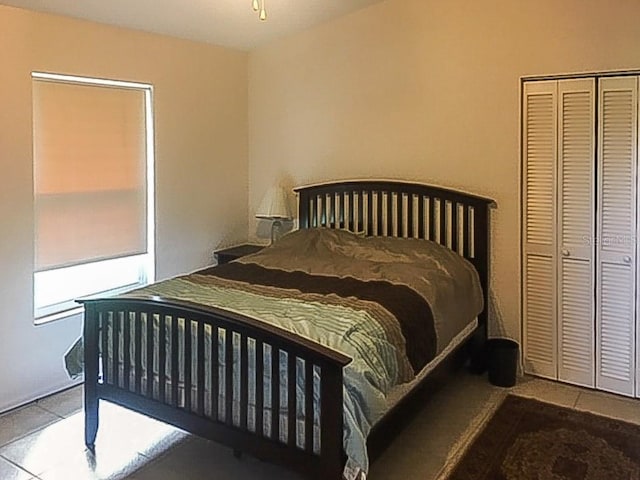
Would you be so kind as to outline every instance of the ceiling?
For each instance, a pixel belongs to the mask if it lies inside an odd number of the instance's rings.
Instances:
[[[274,39],[304,29],[376,3],[383,0],[264,0],[268,16],[266,21],[260,21],[257,12],[252,11],[251,0],[39,0],[0,0],[0,4],[63,15],[124,27],[241,49],[248,50]]]

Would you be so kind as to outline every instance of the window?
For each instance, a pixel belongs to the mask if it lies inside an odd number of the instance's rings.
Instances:
[[[34,286],[34,314],[37,324],[74,313],[82,308],[73,300],[88,295],[117,293],[154,281],[154,180],[152,102],[152,89],[151,85],[34,72],[32,76],[33,96],[35,259]]]

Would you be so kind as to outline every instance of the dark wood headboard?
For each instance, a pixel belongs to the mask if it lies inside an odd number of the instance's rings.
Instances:
[[[371,236],[385,236],[417,238],[435,241],[455,251],[471,262],[478,272],[485,300],[485,307],[478,320],[486,325],[488,307],[489,285],[489,209],[496,204],[490,199],[454,190],[422,184],[396,181],[355,180],[326,183],[295,188],[299,196],[298,203],[299,227],[304,228],[323,227],[345,229]]]

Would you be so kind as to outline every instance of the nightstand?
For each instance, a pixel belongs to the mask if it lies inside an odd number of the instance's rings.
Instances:
[[[215,251],[214,255],[219,265],[225,264],[238,258],[258,252],[264,248],[264,245],[243,244],[243,245],[236,246],[220,250]]]

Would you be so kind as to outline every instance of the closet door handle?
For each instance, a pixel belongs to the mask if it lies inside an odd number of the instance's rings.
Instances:
[[[623,259],[624,263],[630,264],[632,259],[631,256],[627,255],[623,257]]]
[[[565,257],[569,257],[570,255],[570,251],[567,249],[562,249],[561,254]]]

